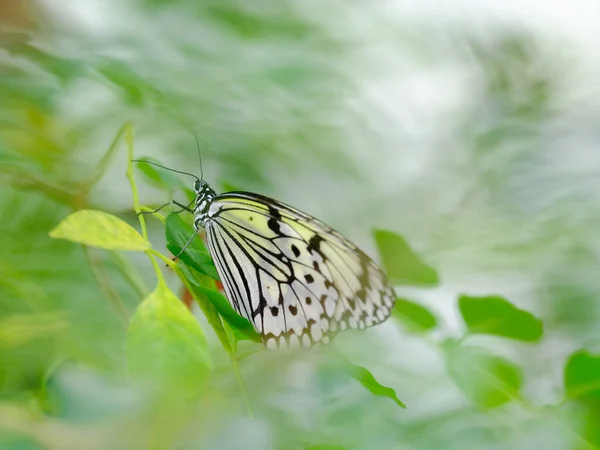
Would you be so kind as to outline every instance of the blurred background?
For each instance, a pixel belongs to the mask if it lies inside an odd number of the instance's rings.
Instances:
[[[84,0],[0,0],[0,449],[422,449],[600,449],[600,347],[599,318],[600,188],[600,9],[595,1],[388,1]],[[169,386],[151,392],[127,380],[124,321],[157,282],[145,254],[116,254],[49,238],[48,232],[72,211],[88,207],[113,213],[139,229],[125,172],[128,158],[123,143],[104,167],[98,165],[127,120],[135,125],[135,155],[150,157],[176,169],[200,173],[194,133],[201,144],[204,177],[218,190],[243,189],[274,197],[318,217],[343,233],[376,259],[381,254],[372,231],[377,228],[397,232],[440,277],[436,286],[397,285],[397,295],[428,309],[436,324],[420,330],[393,319],[369,331],[340,334],[334,346],[395,390],[408,409],[370,393],[316,357],[259,353],[239,362],[255,418],[249,417],[228,359],[201,313],[195,310],[208,339],[215,365],[210,393],[184,407],[167,402]],[[543,337],[529,341],[468,332],[457,302],[458,296],[500,296],[543,321]],[[489,402],[469,388],[497,382],[448,359],[448,346],[460,341],[463,348],[511,361],[511,367],[485,373],[516,373],[515,393]],[[137,171],[142,205],[157,205],[185,194],[145,182]],[[164,224],[149,218],[151,241],[164,254]],[[178,279],[165,269],[172,290],[182,292]],[[572,379],[564,374],[569,361],[577,366]],[[588,387],[580,391],[568,386],[574,378]]]

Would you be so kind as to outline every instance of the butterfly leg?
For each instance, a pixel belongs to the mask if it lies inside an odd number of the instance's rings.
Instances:
[[[152,214],[156,213],[165,207],[172,204],[179,206],[181,209],[178,211],[173,212],[176,214],[185,211],[192,213],[194,211],[190,208],[193,203],[194,203],[194,199],[190,204],[186,206],[174,200],[173,200],[169,202],[168,202],[156,209],[152,211],[140,211],[137,215],[144,214]]]
[[[179,258],[179,257],[186,249],[192,241],[196,235],[198,233],[196,232],[195,232],[186,243],[178,254],[172,258],[172,261],[174,261]]]

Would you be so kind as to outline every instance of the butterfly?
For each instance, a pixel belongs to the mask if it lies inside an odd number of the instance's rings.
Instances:
[[[170,202],[193,214],[195,233],[183,247],[181,254],[200,230],[204,227],[207,245],[224,288],[227,299],[236,312],[250,321],[261,336],[266,349],[274,349],[280,347],[310,347],[318,343],[327,343],[340,331],[347,329],[363,329],[380,323],[388,319],[396,297],[388,279],[380,267],[353,243],[319,220],[286,204],[256,193],[237,191],[217,194],[206,181],[191,174],[170,169],[148,161],[143,161],[163,168],[195,177],[194,189],[195,199],[188,207],[175,201]]]

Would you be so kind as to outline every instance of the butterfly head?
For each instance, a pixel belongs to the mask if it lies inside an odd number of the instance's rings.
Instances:
[[[197,228],[203,226],[208,214],[209,207],[213,199],[217,194],[206,181],[199,179],[195,181],[194,189],[196,196],[194,211],[196,218],[194,222]]]

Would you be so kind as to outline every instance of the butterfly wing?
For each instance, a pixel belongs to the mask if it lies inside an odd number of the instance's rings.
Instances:
[[[348,328],[365,328],[384,321],[389,315],[395,300],[395,295],[384,273],[370,258],[353,244],[331,228],[318,220],[289,206],[258,194],[242,192],[232,192],[217,196],[212,201],[205,225],[208,245],[228,298],[235,310],[253,323],[268,348],[275,348],[281,345],[309,347],[318,342],[327,342],[340,330]]]

